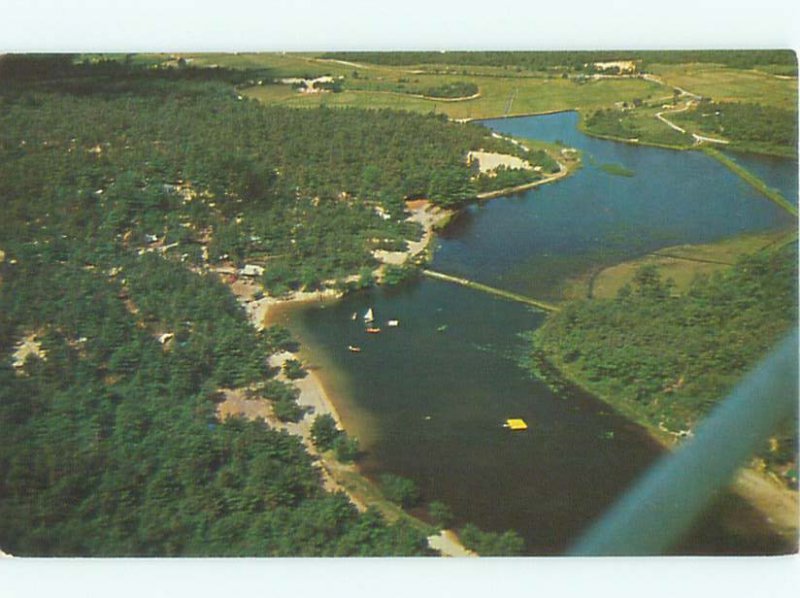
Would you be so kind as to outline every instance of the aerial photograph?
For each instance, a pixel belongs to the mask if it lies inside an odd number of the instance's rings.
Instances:
[[[0,549],[8,557],[527,557],[591,555],[774,556],[798,552],[798,61],[792,49],[622,50],[555,51],[447,50],[275,52],[4,53],[0,60]]]

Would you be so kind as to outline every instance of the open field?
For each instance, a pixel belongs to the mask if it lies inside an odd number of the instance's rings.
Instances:
[[[797,231],[783,231],[741,236],[715,243],[698,245],[683,245],[666,248],[637,259],[620,263],[586,275],[572,282],[565,291],[565,296],[572,299],[590,297],[599,299],[614,298],[622,287],[632,281],[637,271],[644,266],[656,266],[664,279],[671,278],[674,283],[674,292],[680,294],[686,291],[696,276],[709,275],[728,268],[743,256],[752,254],[769,247],[778,246],[797,240]]]
[[[243,89],[243,94],[266,102],[296,107],[339,106],[349,106],[361,108],[394,108],[426,113],[433,112],[445,114],[454,119],[474,119],[572,109],[594,109],[621,101],[658,96],[664,90],[658,84],[638,79],[607,79],[579,83],[569,80],[540,78],[498,77],[471,77],[470,80],[479,86],[480,97],[474,99],[454,102],[419,98],[397,92],[353,89],[351,80],[345,79],[345,91],[334,94],[302,94],[294,92],[287,96],[282,91],[283,86],[259,86]],[[420,85],[430,86],[453,82],[458,77],[433,75],[419,75]],[[360,79],[357,85],[365,85],[364,81]]]
[[[781,78],[760,71],[736,69],[707,64],[685,64],[681,65],[653,65],[650,70],[664,81],[667,85],[676,86],[696,94],[711,98],[717,101],[734,101],[760,103],[795,110],[797,106],[797,77]]]
[[[348,106],[363,108],[390,108],[443,113],[455,119],[482,118],[571,109],[591,109],[637,98],[645,99],[663,95],[663,86],[653,82],[629,78],[608,78],[597,80],[563,79],[546,75],[512,71],[498,67],[470,67],[462,69],[432,65],[421,67],[392,67],[369,65],[353,65],[327,60],[321,60],[305,54],[202,54],[184,56],[198,66],[218,65],[233,68],[263,69],[268,77],[315,76],[325,74],[344,77],[344,91],[336,94],[302,94],[282,85],[264,85],[244,89],[243,93],[266,103],[276,103],[295,107]],[[402,91],[404,87],[412,90],[462,82],[472,82],[478,86],[480,96],[471,100],[455,101],[424,99]]]

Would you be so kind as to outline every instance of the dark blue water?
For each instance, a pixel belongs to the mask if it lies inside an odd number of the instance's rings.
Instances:
[[[790,224],[793,218],[720,164],[702,153],[643,147],[591,138],[577,130],[577,113],[561,113],[542,116],[481,121],[487,126],[510,135],[562,142],[583,152],[583,168],[576,174],[557,183],[546,185],[503,201],[489,201],[472,206],[443,234],[433,268],[541,298],[558,298],[564,281],[592,267],[608,265],[672,245],[709,242],[741,233],[763,231]],[[599,164],[618,164],[636,172],[633,177],[610,175],[599,168]],[[783,172],[797,172],[788,162],[774,166]]]
[[[787,200],[795,205],[798,205],[798,171],[796,167],[786,167],[793,163],[790,159],[748,153],[732,152],[725,152],[729,157],[755,174],[769,186],[779,191]]]
[[[524,538],[528,554],[552,554],[564,549],[662,452],[641,428],[616,415],[610,408],[579,389],[567,386],[556,392],[517,364],[527,346],[518,333],[534,330],[545,316],[524,306],[450,284],[425,279],[402,288],[355,294],[333,304],[288,311],[282,317],[307,347],[307,355],[335,395],[347,429],[360,437],[367,452],[361,468],[371,478],[387,472],[412,478],[422,491],[424,501],[442,500],[454,511],[458,525],[469,521],[491,531],[517,530]],[[576,131],[576,115],[566,114],[485,122],[504,133],[560,141],[584,151],[585,167],[568,179],[524,194],[474,205],[440,238],[433,268],[541,297],[556,297],[564,280],[590,268],[675,244],[706,242],[740,233],[788,226],[793,220],[713,160],[699,153],[666,151],[591,139]],[[769,534],[750,532],[733,536],[725,531],[717,514],[711,514],[681,550],[688,552],[769,552],[776,549]],[[634,178],[611,176],[589,163],[589,155],[595,164],[616,163],[636,171]],[[366,335],[360,315],[373,306],[382,334]],[[525,433],[512,433],[500,426],[509,417],[523,417],[531,426]],[[740,504],[729,504],[737,519],[750,515]],[[388,319],[400,319],[399,328],[387,328]],[[348,345],[361,346],[362,353],[350,353]]]
[[[347,408],[343,414],[348,431],[359,436],[368,452],[361,465],[364,472],[376,478],[386,471],[412,478],[423,492],[425,501],[443,500],[456,514],[459,524],[472,521],[487,530],[517,529],[525,538],[531,553],[549,554],[565,548],[566,542],[609,505],[615,496],[662,451],[642,430],[585,393],[573,388],[568,397],[556,395],[546,384],[525,373],[518,364],[526,345],[516,332],[535,329],[543,320],[543,314],[517,304],[445,283],[425,280],[411,287],[385,292],[364,293],[331,305],[307,309],[290,324],[303,343],[313,343],[312,360],[326,371],[349,373],[346,391],[359,410],[355,418]],[[361,314],[371,306],[384,331],[378,335],[366,334],[361,319],[351,320],[352,312]],[[523,417],[531,427],[526,433],[512,433],[500,425],[509,417]],[[387,328],[387,319],[399,319],[399,328]],[[362,353],[350,353],[348,345],[361,346]],[[317,360],[316,351],[325,353]]]

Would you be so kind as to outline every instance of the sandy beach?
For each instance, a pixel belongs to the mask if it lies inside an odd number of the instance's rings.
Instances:
[[[437,207],[427,200],[423,199],[406,202],[406,209],[410,212],[410,216],[405,220],[415,222],[422,226],[423,234],[419,241],[407,241],[407,249],[403,251],[395,251],[375,250],[372,255],[383,264],[402,265],[412,260],[423,253],[429,246],[434,236],[436,228],[441,226],[452,218],[454,211]],[[380,268],[375,273],[379,274]]]
[[[538,180],[511,188],[481,193],[477,195],[477,199],[482,200],[491,199],[531,189],[563,178],[569,174],[569,168],[560,162],[558,162],[559,168],[558,172]]]

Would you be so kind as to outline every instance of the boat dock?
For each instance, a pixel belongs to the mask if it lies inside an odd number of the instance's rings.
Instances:
[[[528,305],[547,312],[555,312],[560,311],[560,308],[554,304],[536,299],[512,292],[488,286],[481,283],[431,270],[423,269],[422,272],[425,276],[435,279],[453,283],[480,291],[509,300]]]

